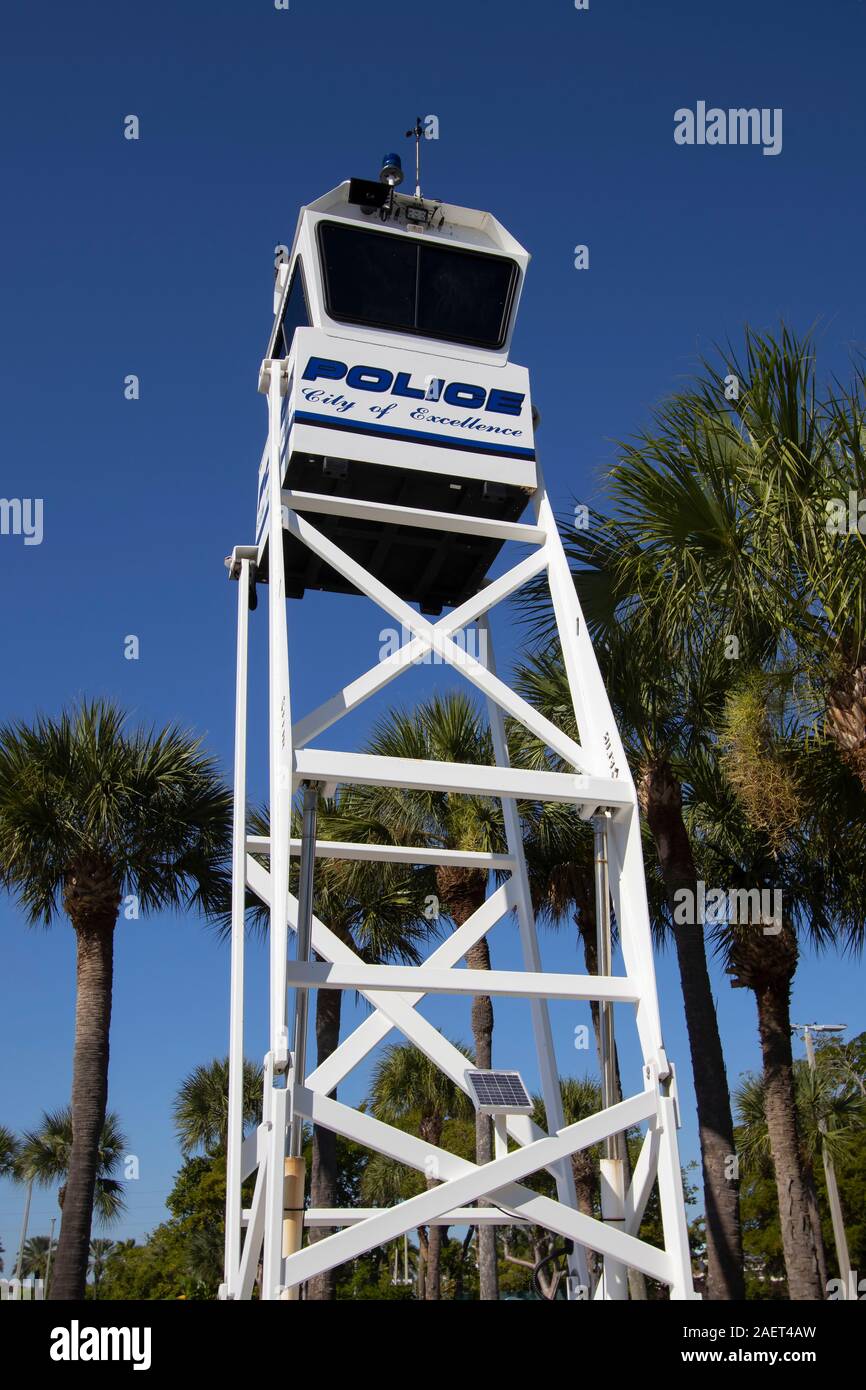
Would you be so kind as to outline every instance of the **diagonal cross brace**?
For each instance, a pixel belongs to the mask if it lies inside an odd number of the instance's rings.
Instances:
[[[601,1141],[609,1134],[657,1116],[657,1096],[649,1090],[481,1167],[437,1148],[345,1106],[298,1086],[296,1095],[299,1111],[316,1124],[348,1136],[368,1147],[422,1169],[430,1155],[440,1160],[440,1170],[454,1175],[438,1186],[292,1255],[285,1263],[285,1281],[293,1285],[355,1257],[461,1205],[491,1195],[506,1210],[632,1266],[665,1283],[672,1283],[671,1260],[665,1252],[551,1199],[542,1197],[519,1183],[519,1179]]]
[[[331,1091],[351,1067],[355,1066],[394,1028],[398,1029],[445,1072],[461,1089],[466,1090],[465,1073],[467,1063],[464,1055],[413,1007],[424,995],[381,994],[374,991],[360,991],[378,1011],[367,1019],[340,1045],[331,1058],[307,1078],[307,1085],[316,1078],[316,1089]],[[431,959],[447,960],[452,950],[458,960],[513,903],[513,887],[510,880],[495,892],[476,913],[435,952]],[[342,962],[359,962],[357,954],[337,937],[314,915],[313,920],[313,947],[324,959]],[[527,1115],[507,1116],[508,1133],[520,1144],[526,1144],[543,1134]],[[270,901],[270,878],[267,871],[248,855],[247,862],[247,883],[265,903]],[[257,1163],[255,1136],[250,1134],[243,1142],[243,1173],[246,1178]],[[294,930],[297,914],[297,900],[290,894],[289,921]]]
[[[434,626],[304,518],[289,510],[283,526],[295,537],[417,637],[421,638],[485,694],[549,746],[578,771],[591,772],[582,748],[460,647],[447,635]]]
[[[458,607],[445,614],[434,624],[430,625],[430,635],[414,637],[389,656],[345,686],[340,692],[298,721],[293,730],[293,747],[302,748],[348,713],[389,684],[413,663],[437,644],[437,634],[448,636],[464,627],[527,583],[547,566],[546,552],[539,550],[493,581]]]
[[[304,962],[289,964],[287,976],[289,986],[297,988],[354,990],[362,987],[404,994],[417,985],[426,993],[467,994],[525,998],[598,1001],[636,1004],[640,996],[636,988],[622,977],[518,970],[436,969],[427,963],[417,966],[359,964],[353,967],[324,962]]]

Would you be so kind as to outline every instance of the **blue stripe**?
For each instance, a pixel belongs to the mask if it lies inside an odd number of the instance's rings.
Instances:
[[[458,450],[506,455],[531,461],[535,459],[534,450],[524,449],[517,446],[493,444],[482,444],[464,439],[407,429],[403,430],[392,427],[353,420],[350,424],[309,412],[298,411],[289,423],[290,430],[296,421],[345,431],[377,434],[408,442],[441,445]]]
[[[350,424],[311,412],[298,411],[290,417],[288,423],[288,431],[290,435],[296,421],[349,432],[377,434],[406,442],[439,445],[458,450],[498,454],[534,461],[535,451],[515,446],[477,443],[473,441],[414,430],[402,430],[392,427],[353,420]],[[255,542],[259,543],[267,524],[269,513],[267,509]],[[269,480],[268,468],[260,486],[258,498],[259,503]]]

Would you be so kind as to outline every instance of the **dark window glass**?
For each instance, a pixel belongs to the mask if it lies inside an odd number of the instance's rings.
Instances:
[[[283,358],[289,354],[296,328],[311,326],[303,280],[302,264],[300,258],[296,262],[293,272],[277,342],[278,355]]]
[[[413,323],[416,288],[417,247],[398,236],[357,229],[338,224],[320,224],[322,260],[329,314],[335,318],[403,330]]]
[[[515,268],[514,263],[504,259],[444,249],[428,244],[420,247],[419,295],[416,321],[419,332],[429,337],[473,341],[497,347],[504,341],[511,299]]]
[[[517,273],[517,265],[507,258],[449,249],[396,235],[324,222],[319,224],[319,237],[328,314],[335,319],[497,349],[504,343]]]

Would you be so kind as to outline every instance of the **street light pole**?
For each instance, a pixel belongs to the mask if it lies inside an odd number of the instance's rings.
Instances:
[[[821,1149],[840,1278],[842,1285],[842,1298],[846,1300],[850,1297],[850,1260],[843,1216],[833,1161],[825,1140],[827,1129],[825,1118],[819,1117],[818,1123],[821,1136]],[[829,1025],[811,1024],[802,1026],[809,1069],[814,1076],[816,1069],[816,1059],[813,1037],[813,1033],[833,1033],[843,1031],[845,1025]]]
[[[49,1290],[49,1283],[53,1250],[54,1236],[54,1230],[56,1221],[56,1217],[52,1216],[50,1223],[50,1228],[46,1267],[43,1296],[47,1301]]]
[[[27,1185],[25,1203],[15,1276],[20,1282],[24,1253],[24,1247],[26,1243],[33,1184],[32,1176],[28,1181]]]

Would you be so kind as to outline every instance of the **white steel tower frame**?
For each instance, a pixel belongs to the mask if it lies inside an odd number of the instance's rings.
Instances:
[[[573,1241],[571,1297],[624,1298],[628,1266],[669,1286],[672,1299],[694,1298],[678,1150],[675,1076],[662,1042],[644,877],[636,794],[542,478],[534,493],[532,523],[508,522],[285,489],[287,361],[270,358],[263,363],[259,387],[268,397],[267,487],[270,791],[270,840],[246,834],[248,592],[258,546],[236,547],[229,564],[238,585],[238,620],[226,1258],[223,1298],[250,1298],[257,1280],[263,1300],[293,1297],[304,1282],[424,1224],[533,1224]],[[315,856],[414,864],[453,864],[509,874],[482,906],[419,966],[367,965],[317,917],[312,919],[311,947],[323,963],[289,960],[289,941],[299,924],[299,903],[289,890],[289,860],[302,846],[290,838],[292,793],[301,783],[382,785],[494,797],[502,802],[507,841],[506,854],[316,841]],[[520,997],[530,1002],[537,1063],[550,1131],[546,1135],[525,1115],[509,1115],[498,1125],[495,1157],[480,1167],[329,1097],[337,1085],[395,1029],[465,1091],[466,1059],[418,1010],[421,999],[435,993]],[[605,829],[610,901],[618,924],[625,974],[591,976],[543,971],[530,898],[517,800],[567,802]],[[411,633],[411,640],[299,720],[291,716],[283,529]],[[312,748],[310,743],[432,650],[485,696],[493,735],[495,767],[426,762]],[[532,548],[530,554],[435,622],[419,613],[319,530],[314,521],[321,514],[520,542]],[[434,1156],[441,1185],[387,1209],[307,1210],[304,1224],[337,1230],[315,1243],[283,1253],[287,1133],[297,1116],[423,1172]],[[453,639],[470,624],[486,626],[491,609],[541,574],[546,574],[579,732],[578,745],[497,677],[488,633],[486,661],[477,661]],[[549,999],[633,1004],[643,1063],[640,1089],[579,1123],[564,1125],[548,1006]],[[248,887],[270,908],[270,1021],[262,1122],[245,1140],[242,1133],[244,902]],[[325,988],[358,991],[374,1009],[324,1064],[297,1075],[291,1048],[287,994]],[[602,1169],[603,1221],[577,1211],[570,1155],[644,1123],[647,1131],[627,1190]],[[524,969],[481,971],[457,968],[469,949],[509,912],[517,915]],[[574,771],[528,771],[508,766],[505,716],[521,721]],[[636,1236],[656,1179],[663,1223],[663,1249]],[[535,1193],[521,1180],[546,1167],[556,1179],[556,1200]],[[590,1295],[585,1250],[602,1255],[604,1275]],[[250,1207],[242,1211],[241,1183],[256,1174]],[[496,1206],[471,1207],[485,1197]]]

